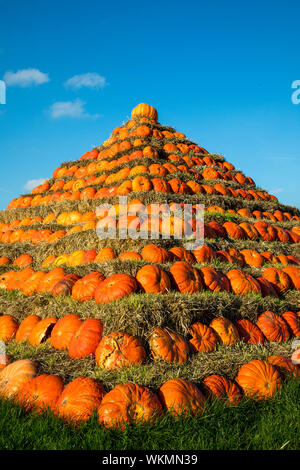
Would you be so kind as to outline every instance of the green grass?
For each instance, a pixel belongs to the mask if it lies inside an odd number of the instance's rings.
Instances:
[[[99,426],[96,415],[78,429],[69,424],[65,424],[50,413],[40,416],[33,413],[27,414],[18,406],[6,401],[0,402],[0,449],[20,450],[155,450],[295,450],[300,448],[300,379],[294,379],[286,382],[276,397],[266,402],[243,399],[238,406],[228,406],[220,400],[215,400],[207,403],[202,416],[176,420],[171,416],[167,414],[156,420],[154,424],[135,425],[127,427],[125,431],[107,430]]]

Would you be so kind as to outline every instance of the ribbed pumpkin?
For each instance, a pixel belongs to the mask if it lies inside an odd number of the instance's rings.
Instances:
[[[263,343],[265,339],[263,334],[259,328],[254,324],[248,320],[246,319],[239,319],[235,324],[235,326],[238,332],[239,336],[245,343],[256,344]]]
[[[233,382],[229,379],[223,376],[215,374],[213,374],[203,378],[202,385],[206,395],[210,397],[214,396],[215,397],[221,399],[225,399],[231,404],[236,404],[241,400],[242,394],[240,388]]]
[[[245,260],[245,263],[250,266],[254,266],[259,267],[263,266],[264,262],[264,259],[257,251],[249,249],[244,249],[239,252],[243,255],[243,256]]]
[[[28,412],[32,408],[39,412],[49,409],[54,410],[59,397],[61,395],[64,385],[63,380],[59,377],[55,375],[48,375],[44,374],[33,378],[22,386],[18,393],[18,402],[22,404]]]
[[[237,384],[242,388],[244,393],[246,396],[265,400],[275,396],[276,392],[281,388],[281,380],[280,375],[274,366],[269,363],[269,362],[261,360],[253,360],[241,366],[235,379]]]
[[[27,316],[21,323],[16,333],[15,340],[18,342],[22,342],[27,340],[33,329],[41,320],[41,318],[37,315],[34,314]]]
[[[262,277],[260,277],[256,278],[256,280],[259,284],[261,291],[262,298],[263,297],[269,296],[273,297],[278,298],[278,294],[273,284],[266,279]]]
[[[216,260],[216,253],[214,249],[207,245],[202,245],[201,247],[197,248],[193,251],[193,255],[195,256],[197,262],[200,263],[205,263],[212,262],[215,258]]]
[[[163,263],[168,261],[169,259],[169,255],[167,251],[167,250],[154,244],[148,244],[142,249],[141,254],[142,258],[146,261],[156,263]]]
[[[51,333],[50,340],[51,346],[58,350],[67,350],[69,343],[80,327],[81,327],[82,323],[78,314],[69,314],[58,320],[54,326]]]
[[[125,274],[118,273],[107,277],[104,281],[100,282],[96,288],[95,293],[95,299],[96,303],[108,303],[124,297],[136,292],[138,287],[137,282],[135,278],[129,275]]]
[[[121,253],[118,257],[118,259],[122,261],[133,261],[142,259],[142,256],[138,253],[134,251],[128,251]]]
[[[39,284],[37,289],[39,293],[46,293],[46,292],[50,293],[54,286],[65,276],[65,272],[63,268],[58,267],[53,269],[44,276],[41,280]]]
[[[178,290],[182,293],[187,293],[191,294],[200,291],[203,287],[203,285],[199,271],[198,271],[185,261],[177,261],[171,266],[170,271],[171,276],[174,284]]]
[[[101,339],[103,331],[103,325],[100,319],[91,318],[84,321],[71,338],[68,344],[68,350],[70,357],[75,358],[82,358],[94,353]]]
[[[14,260],[16,261],[12,264],[21,268],[24,268],[29,266],[32,265],[33,261],[33,259],[31,255],[27,254],[23,254]]]
[[[57,402],[56,408],[56,412],[59,416],[77,423],[88,420],[100,404],[105,393],[103,386],[92,379],[85,377],[78,377],[67,385],[62,392]]]
[[[234,344],[238,342],[240,338],[237,330],[233,323],[228,319],[224,317],[221,316],[213,319],[210,324],[211,328],[216,331],[216,332],[220,338],[222,343],[226,345],[230,345]]]
[[[15,318],[13,316],[9,315],[1,315],[0,318],[0,341],[8,342],[10,340],[14,338],[18,329],[19,325]]]
[[[300,337],[300,316],[293,312],[289,311],[282,313],[282,317],[287,324],[291,335],[295,336]]]
[[[175,416],[186,415],[194,415],[199,414],[202,412],[205,399],[203,395],[196,385],[189,381],[179,378],[175,378],[167,381],[161,386],[158,392],[158,396],[164,408],[165,408]]]
[[[84,301],[88,301],[94,299],[95,291],[100,282],[104,281],[105,277],[102,273],[98,272],[92,272],[77,281],[74,285],[72,289],[72,297],[76,300],[83,302]]]
[[[224,291],[230,292],[230,284],[226,276],[222,273],[209,266],[204,266],[206,267],[200,268],[200,272],[203,280],[204,285],[210,290],[215,292]]]
[[[289,375],[291,375],[295,377],[300,377],[300,367],[296,364],[294,364],[290,358],[280,355],[272,355],[267,358],[267,361],[273,365],[279,371],[280,375],[284,378]]]
[[[167,273],[158,266],[154,265],[145,265],[138,271],[136,275],[136,279],[139,284],[144,292],[149,293],[157,293],[166,294],[170,291],[171,287],[171,282],[169,277]]]
[[[109,260],[114,259],[117,257],[115,251],[110,247],[106,247],[102,249],[101,249],[98,254],[94,260],[94,263],[101,263]]]
[[[207,352],[215,350],[217,346],[220,342],[220,338],[216,331],[210,327],[201,323],[202,322],[197,322],[192,324],[189,331],[192,337],[189,341],[192,350],[199,352]]]
[[[262,272],[262,277],[266,279],[270,282],[271,282],[273,286],[277,292],[279,294],[283,293],[292,287],[291,279],[290,278],[288,274],[287,274],[282,270],[278,268],[273,267],[269,267]]]
[[[129,382],[125,384],[116,386],[115,388],[105,395],[99,408],[98,409],[98,419],[100,424],[108,428],[113,427],[118,427],[123,430],[125,426],[135,423],[151,421],[162,413],[162,406],[156,394],[153,393],[149,388]]]
[[[173,247],[168,250],[170,255],[170,259],[173,259],[179,261],[185,261],[188,263],[193,264],[197,261],[196,260],[193,254],[182,247],[177,246],[179,247]]]
[[[162,359],[169,362],[175,362],[182,363],[186,362],[189,356],[190,350],[188,342],[181,336],[177,333],[166,328],[157,328],[151,335],[149,339],[149,344],[153,358],[157,360]]]
[[[116,369],[132,365],[140,364],[144,362],[146,358],[146,352],[140,341],[136,337],[123,332],[113,332],[104,337],[99,343],[95,352],[96,363],[102,368],[107,370]]]
[[[135,117],[139,118],[141,116],[146,116],[149,118],[155,120],[153,121],[157,121],[158,117],[158,115],[157,110],[153,107],[149,105],[144,103],[141,103],[134,108],[133,109],[131,113],[131,118],[135,118]]]
[[[23,385],[31,380],[35,376],[37,371],[37,367],[36,363],[28,359],[22,359],[24,360],[19,360],[7,365],[5,368],[0,371],[0,397],[13,398],[18,392]]]
[[[285,321],[285,320],[275,313],[271,311],[265,311],[259,316],[257,321],[257,325],[260,329],[266,338],[270,341],[282,342],[289,339],[290,335],[289,331],[288,326]]]
[[[79,279],[79,276],[75,274],[67,274],[60,280],[55,284],[50,293],[54,296],[60,296],[65,295],[63,296],[69,295],[72,293],[72,289],[75,284]]]
[[[37,271],[31,275],[23,284],[22,286],[22,290],[23,294],[27,296],[31,296],[36,293],[38,292],[39,286],[41,282],[44,278],[46,276],[46,272],[42,271]]]
[[[232,291],[236,294],[243,295],[250,293],[259,293],[261,292],[259,284],[254,277],[247,273],[238,269],[234,269],[227,272],[226,276],[229,279]]]
[[[30,335],[28,336],[28,340],[31,345],[34,346],[39,346],[43,343],[51,341],[50,340],[50,336],[56,322],[57,322],[57,318],[53,317],[47,317],[38,322],[31,331]]]
[[[291,282],[291,286],[295,289],[300,290],[300,268],[298,267],[291,266],[287,266],[283,268],[282,267],[282,272],[283,272],[289,276]]]

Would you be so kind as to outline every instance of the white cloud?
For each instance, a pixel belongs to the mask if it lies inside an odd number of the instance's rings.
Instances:
[[[274,188],[276,189],[272,189],[268,192],[273,195],[281,193],[284,191],[283,188]]]
[[[24,69],[16,72],[8,71],[5,73],[3,79],[8,86],[14,86],[27,87],[35,85],[40,85],[50,81],[48,74],[43,73],[36,69]]]
[[[47,180],[43,178],[39,178],[41,179],[35,179],[27,181],[25,185],[24,184],[24,189],[31,191],[37,186],[44,183]]]
[[[51,117],[55,119],[62,117],[83,118],[89,117],[96,118],[100,115],[91,115],[85,111],[84,106],[85,102],[79,99],[72,101],[56,102],[50,106],[50,111]]]
[[[79,89],[83,87],[94,88],[104,88],[106,84],[106,80],[105,77],[101,76],[97,73],[85,73],[87,74],[76,75],[72,77],[65,82],[65,86],[76,89]]]

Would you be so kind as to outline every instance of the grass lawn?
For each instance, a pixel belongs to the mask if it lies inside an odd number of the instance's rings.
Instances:
[[[48,413],[42,416],[33,413],[27,414],[16,405],[6,401],[0,402],[0,449],[19,450],[153,450],[275,450],[283,449],[288,450],[295,450],[300,448],[300,379],[293,379],[285,382],[281,390],[275,398],[265,402],[243,399],[238,406],[227,406],[224,402],[217,400],[207,403],[203,415],[197,417],[175,420],[169,415],[165,415],[153,424],[136,425],[128,427],[125,431],[107,430],[99,426],[95,415],[86,423],[77,429]]]

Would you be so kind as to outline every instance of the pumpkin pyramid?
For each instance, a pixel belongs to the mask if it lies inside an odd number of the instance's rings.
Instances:
[[[75,161],[63,163],[49,179],[31,192],[13,200],[6,210],[0,212],[0,307],[0,339],[6,342],[7,350],[13,359],[31,358],[41,360],[44,374],[57,374],[68,380],[83,374],[108,382],[110,386],[119,384],[118,368],[129,365],[127,378],[147,386],[160,385],[164,380],[179,376],[199,382],[209,374],[219,374],[233,379],[242,363],[274,355],[290,355],[293,338],[300,335],[300,249],[300,214],[298,209],[280,204],[276,197],[257,187],[251,177],[245,175],[220,155],[212,154],[173,128],[159,124],[157,111],[150,105],[141,104],[134,108],[128,122],[114,129],[111,135],[102,145],[87,152]],[[184,204],[190,204],[192,216],[196,213],[198,203],[204,205],[204,245],[187,250],[186,243],[190,235],[197,232],[197,223],[193,217],[184,223],[180,217]],[[99,236],[99,231],[114,226],[115,220],[116,215],[116,236],[109,238]],[[153,235],[146,215],[153,214],[159,204],[160,212],[153,218],[156,228]],[[128,236],[133,227],[136,233],[147,233],[149,238]],[[90,340],[79,344],[83,332],[89,330]],[[183,229],[190,230],[188,237],[177,236]],[[124,201],[121,197],[127,196],[126,213],[124,217]]]

